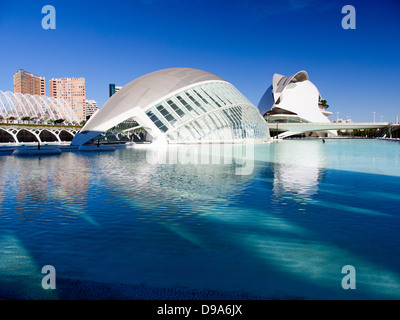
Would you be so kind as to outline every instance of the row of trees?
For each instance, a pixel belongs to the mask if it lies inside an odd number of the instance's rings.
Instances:
[[[365,137],[372,138],[376,137],[380,129],[359,129],[355,130],[348,130],[338,131],[338,135],[340,136],[353,137]]]
[[[39,119],[35,118],[34,118],[26,116],[19,119],[15,117],[11,116],[7,118],[4,118],[1,114],[0,117],[0,121],[6,120],[9,121],[21,120],[22,121],[35,121]],[[47,124],[59,125],[63,124],[65,121],[65,119],[50,120],[45,118],[44,121],[45,122],[49,123]],[[78,125],[76,122],[76,125],[83,126],[86,124],[86,121],[82,120]]]

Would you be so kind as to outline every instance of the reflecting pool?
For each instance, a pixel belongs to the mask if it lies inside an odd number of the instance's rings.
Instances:
[[[57,278],[164,288],[181,288],[214,290],[220,292],[249,294],[264,298],[349,299],[400,299],[400,143],[370,140],[327,140],[324,145],[320,140],[292,141],[253,146],[250,153],[242,154],[251,170],[238,175],[239,161],[224,161],[225,153],[216,155],[221,161],[198,162],[186,161],[160,161],[163,152],[145,149],[122,149],[112,153],[90,153],[68,152],[60,156],[23,158],[0,156],[0,298],[39,298],[41,290],[41,267],[52,264],[57,270]],[[347,265],[355,266],[356,274],[356,290],[343,290],[342,285],[342,268]],[[63,299],[61,286],[46,298]]]

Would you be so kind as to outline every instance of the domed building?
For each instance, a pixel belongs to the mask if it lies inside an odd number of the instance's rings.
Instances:
[[[141,129],[148,141],[172,144],[187,143],[229,143],[262,142],[270,139],[268,126],[257,108],[237,89],[230,83],[215,75],[202,70],[187,68],[172,68],[158,71],[142,76],[125,86],[110,98],[104,105],[87,123],[81,131],[72,141],[72,145],[82,145],[100,140],[109,142],[122,141],[129,141]]]

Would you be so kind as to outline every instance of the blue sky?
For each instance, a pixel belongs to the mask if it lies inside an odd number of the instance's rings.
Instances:
[[[46,77],[46,90],[48,95],[48,80],[54,77],[86,77],[87,99],[96,99],[101,107],[108,98],[108,83],[124,85],[144,74],[164,68],[177,67],[189,67],[202,69],[215,74],[232,83],[256,105],[271,82],[274,73],[289,75],[305,69],[330,106],[331,119],[349,117],[356,121],[372,121],[376,111],[376,121],[394,121],[397,113],[400,117],[400,53],[400,1],[333,1],[301,0],[279,1],[223,0],[148,0],[126,1],[115,0],[77,1],[48,0],[44,1],[0,1],[0,30],[2,39],[0,50],[0,90],[12,92],[12,76],[19,68]],[[42,7],[49,4],[56,8],[57,30],[45,30],[41,28]],[[348,3],[356,8],[357,30],[344,30],[341,25],[343,15],[340,10]]]

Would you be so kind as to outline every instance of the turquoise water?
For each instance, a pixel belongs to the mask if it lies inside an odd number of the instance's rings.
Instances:
[[[125,149],[110,153],[65,153],[60,156],[36,158],[0,156],[0,297],[37,298],[40,292],[41,268],[46,265],[54,265],[58,278],[85,280],[105,283],[136,284],[152,287],[177,287],[246,293],[263,297],[321,299],[400,299],[400,144],[395,142],[364,140],[315,140],[311,141],[282,141],[278,143],[254,146],[254,150],[245,154],[247,174],[238,174],[238,161],[203,164],[169,164],[154,160],[146,149]],[[350,264],[356,269],[356,290],[342,289],[342,268]],[[53,298],[63,298],[58,288],[52,293]]]

